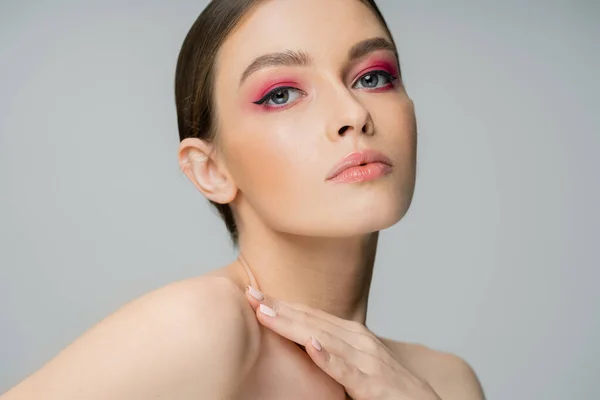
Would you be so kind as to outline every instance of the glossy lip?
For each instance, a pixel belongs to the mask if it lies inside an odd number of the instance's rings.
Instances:
[[[345,156],[337,163],[332,168],[327,175],[326,180],[331,180],[343,171],[349,168],[366,164],[378,162],[389,166],[393,165],[392,161],[382,153],[372,149],[368,149],[362,151],[349,153]]]

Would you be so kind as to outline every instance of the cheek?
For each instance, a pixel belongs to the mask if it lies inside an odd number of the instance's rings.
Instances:
[[[219,98],[218,104],[229,104],[225,107],[218,107],[219,133],[224,157],[228,170],[240,191],[239,201],[246,203],[273,226],[288,220],[290,215],[310,206],[321,193],[327,160],[318,150],[322,143],[322,128],[318,124],[318,119],[307,115],[306,110],[292,108],[282,112],[257,112],[256,108],[241,99],[229,99],[228,103]]]
[[[380,146],[386,150],[397,166],[396,171],[398,194],[405,199],[411,198],[414,189],[416,176],[417,148],[417,143],[416,120],[412,101],[407,96],[403,96],[390,101],[382,102],[373,108],[373,117],[375,122],[376,130],[380,135]]]
[[[310,135],[310,128],[300,123],[290,123],[289,118],[279,117],[261,118],[251,117],[238,120],[237,128],[228,143],[231,172],[239,188],[246,198],[258,208],[273,209],[284,207],[289,210],[290,204],[302,200],[299,195],[318,180],[319,172],[317,145],[315,135]]]
[[[416,163],[417,130],[417,125],[413,101],[409,99],[402,103],[401,111],[398,115],[398,124],[401,126],[405,142],[405,154],[412,164]]]
[[[380,130],[383,135],[390,149],[395,149],[398,160],[413,160],[416,152],[416,121],[413,103],[407,96],[402,96],[391,101],[383,102],[376,107],[376,113],[374,117],[376,128]]]

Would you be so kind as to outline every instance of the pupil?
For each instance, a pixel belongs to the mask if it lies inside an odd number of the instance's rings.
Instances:
[[[378,78],[377,75],[365,75],[367,76],[363,77],[363,85],[367,87],[372,87],[376,86],[378,82]]]
[[[287,90],[283,90],[285,91],[280,91],[276,92],[274,97],[273,100],[276,104],[281,104],[286,103],[289,97],[289,94]]]

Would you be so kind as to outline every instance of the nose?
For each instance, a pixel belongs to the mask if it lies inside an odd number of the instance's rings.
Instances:
[[[343,87],[335,91],[330,101],[331,116],[329,125],[327,128],[327,134],[330,140],[335,141],[347,135],[354,135],[359,136],[363,134],[370,136],[374,134],[374,126],[372,118],[368,110],[354,95],[348,88]]]

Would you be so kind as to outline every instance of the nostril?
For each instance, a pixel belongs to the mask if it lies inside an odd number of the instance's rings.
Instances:
[[[341,128],[340,128],[338,132],[340,135],[345,133],[348,130],[349,126],[345,126]]]

